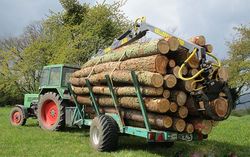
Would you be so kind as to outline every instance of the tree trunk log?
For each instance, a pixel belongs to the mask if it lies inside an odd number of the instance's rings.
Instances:
[[[195,80],[191,80],[185,81],[179,80],[177,84],[178,89],[188,91],[186,92],[191,92],[195,90],[196,88],[196,84]]]
[[[168,99],[160,98],[144,98],[145,106],[148,111],[160,113],[165,113],[169,110],[170,106],[170,101],[169,103]],[[127,108],[140,110],[140,105],[138,101],[137,97],[118,97],[118,103],[123,107]],[[112,98],[103,96],[103,97],[96,98],[97,103],[101,106],[114,106]],[[87,105],[91,105],[91,101],[90,97],[86,96],[77,96],[77,100],[80,104]]]
[[[76,78],[84,77],[88,76],[90,73],[95,74],[100,73],[106,71],[112,71],[113,69],[120,70],[124,70],[143,71],[147,71],[154,72],[162,74],[166,74],[166,70],[168,63],[168,58],[162,55],[154,55],[152,56],[143,57],[130,59],[124,61],[118,62],[110,62],[99,64],[95,66],[87,67],[77,71],[72,74],[72,77],[78,77]]]
[[[198,132],[203,133],[201,134],[206,135],[210,133],[212,129],[212,122],[209,120],[195,119],[196,120],[192,120],[191,122],[193,125],[195,130]]]
[[[177,78],[180,78],[178,74],[178,73],[180,69],[180,67],[178,66],[173,67],[175,68],[170,69],[168,73],[173,74],[175,74],[173,75]],[[188,72],[187,68],[185,66],[182,71],[182,75],[186,75]]]
[[[189,77],[190,76],[194,76],[197,72],[198,74],[198,69],[190,69],[188,72]]]
[[[159,115],[151,113],[147,113],[149,122],[153,127],[154,128],[160,129],[169,128],[172,126],[173,122],[171,117],[164,115]],[[128,121],[137,123],[138,122],[142,123],[139,127],[145,127],[144,123],[144,119],[143,116],[140,111],[131,110],[127,109],[123,109],[122,111],[121,109],[121,116],[125,119],[130,120]],[[116,112],[115,108],[107,107],[101,107],[100,110],[101,113],[116,113]],[[86,114],[87,113],[93,114],[94,113],[92,108],[88,107],[85,110]]]
[[[186,106],[181,106],[178,108],[177,115],[177,116],[183,119],[187,117],[188,115],[188,110]]]
[[[148,113],[148,119],[150,124],[154,126],[156,126],[160,128],[170,128],[172,126],[173,122],[171,117],[163,115],[158,115],[150,113]],[[140,111],[139,111],[128,110],[124,111],[124,118],[132,120],[139,122],[144,122],[144,119]]]
[[[163,97],[167,99],[170,97],[170,91],[165,89],[163,92]]]
[[[186,125],[185,132],[189,133],[190,134],[194,132],[194,126],[192,124],[188,123]]]
[[[156,40],[148,42],[142,43],[137,43],[125,46],[117,49],[105,55],[96,57],[90,60],[83,65],[83,68],[92,66],[96,64],[97,63],[104,63],[108,62],[117,61],[123,56],[124,57],[120,60],[126,60],[131,58],[135,58],[153,55],[156,54],[164,54],[168,53],[169,49],[169,46],[167,41],[163,39],[159,39],[161,40]]]
[[[202,35],[198,36],[192,37],[188,40],[191,42],[200,46],[204,46],[206,44],[206,40],[204,36]]]
[[[186,126],[186,122],[182,119],[177,118],[173,118],[173,126],[170,128],[175,131],[182,132],[184,131]]]
[[[121,96],[136,96],[136,92],[135,87],[131,86],[126,86],[124,87],[114,87],[114,91],[116,95]],[[156,88],[152,87],[140,87],[141,92],[143,96],[159,96],[163,94],[163,87]],[[110,92],[109,88],[106,86],[93,86],[92,91],[96,94],[111,95]],[[89,94],[89,91],[87,87],[73,87],[73,90],[75,94],[80,95]]]
[[[168,88],[172,88],[176,85],[177,81],[176,77],[174,77],[176,76],[172,74],[168,74],[164,76],[164,87]]]
[[[182,91],[171,91],[171,100],[173,100],[175,102],[180,106],[182,106],[186,103],[187,97],[186,93]]]
[[[224,82],[228,81],[229,76],[228,73],[228,69],[224,67],[222,67],[218,69],[218,77],[224,81],[226,81]]]
[[[179,42],[177,38],[172,36],[173,37],[171,37],[164,39],[168,42],[169,48],[169,50],[174,51],[176,51],[177,50],[179,46]]]
[[[170,111],[173,113],[177,112],[178,108],[178,105],[174,102],[170,102]]]
[[[161,87],[163,84],[164,83],[163,76],[157,73],[155,73],[144,71],[138,71],[136,72],[138,79],[139,83],[143,85],[157,87]],[[114,82],[124,83],[128,83],[132,84],[132,79],[131,72],[128,70],[118,70],[113,72],[111,78]],[[93,84],[98,84],[106,82],[105,75],[110,75],[111,73],[112,72],[103,72],[90,76],[89,79],[90,83]],[[85,79],[86,78],[77,78],[71,77],[70,79],[70,83],[75,86],[83,86],[86,84]]]
[[[174,68],[176,65],[176,63],[174,59],[170,59],[168,63],[168,65],[170,68]]]
[[[225,117],[226,113],[227,115],[228,107],[228,103],[227,99],[223,98],[224,97],[220,97],[210,102],[210,104],[213,109],[214,113],[216,113],[217,116],[221,117]]]
[[[205,51],[212,53],[213,51],[213,46],[210,44],[208,44],[203,47],[207,50]]]

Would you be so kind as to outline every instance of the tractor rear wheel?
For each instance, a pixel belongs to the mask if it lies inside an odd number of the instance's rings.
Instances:
[[[11,125],[16,126],[21,126],[25,125],[26,121],[25,117],[25,113],[24,113],[23,109],[22,109],[19,107],[14,107],[11,111],[9,117]]]
[[[94,118],[90,127],[90,141],[92,145],[94,148],[95,149],[99,151],[112,151],[116,149],[118,142],[118,126],[117,124],[112,117],[105,115],[101,115],[99,116]]]
[[[38,120],[39,124],[42,129],[52,131],[56,131],[60,130],[64,128],[65,120],[65,106],[59,95],[57,93],[49,92],[42,95],[41,94],[40,99],[38,105]]]

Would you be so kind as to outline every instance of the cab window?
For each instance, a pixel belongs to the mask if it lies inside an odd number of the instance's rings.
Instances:
[[[60,83],[60,72],[61,68],[59,67],[55,67],[51,68],[50,76],[49,85],[53,86],[61,84]]]
[[[47,67],[45,70],[44,68],[41,75],[40,84],[42,86],[47,85],[49,76],[49,70]]]
[[[62,87],[63,86],[67,86],[67,84],[69,81],[69,79],[72,73],[76,71],[78,69],[74,69],[65,67],[63,70]]]

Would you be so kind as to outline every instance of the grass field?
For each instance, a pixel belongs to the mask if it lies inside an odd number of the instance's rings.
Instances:
[[[121,137],[119,143],[119,148],[116,152],[106,153],[100,153],[95,151],[90,147],[89,140],[88,128],[82,129],[73,129],[62,132],[47,132],[40,129],[37,124],[36,120],[28,120],[26,126],[20,127],[13,127],[9,124],[8,115],[11,108],[0,108],[0,156],[3,157],[67,157],[92,157],[100,156],[129,157],[140,156],[147,157],[152,156],[157,157],[159,156],[174,157],[176,153],[181,151],[187,154],[189,154],[196,151],[205,153],[211,156],[222,157],[231,152],[235,152],[240,157],[246,157],[250,156],[250,114],[242,117],[231,117],[227,120],[222,122],[216,127],[213,130],[208,139],[202,142],[176,142],[172,148],[167,148],[161,145],[147,145],[146,141],[138,138],[125,136]]]

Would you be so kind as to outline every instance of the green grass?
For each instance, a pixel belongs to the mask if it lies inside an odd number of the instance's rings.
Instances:
[[[250,156],[250,114],[242,117],[231,117],[227,120],[222,122],[216,127],[213,130],[208,139],[201,142],[176,142],[172,148],[167,148],[161,145],[149,145],[142,139],[133,137],[123,136],[120,139],[119,144],[119,148],[116,152],[106,153],[95,152],[90,146],[89,141],[89,134],[87,128],[79,130],[80,129],[73,129],[62,132],[47,132],[40,129],[37,124],[36,120],[28,120],[26,126],[20,127],[13,127],[9,124],[8,115],[11,108],[0,108],[0,156],[3,157],[48,157],[86,157],[106,156],[123,157],[137,157],[141,156],[145,157],[152,156],[156,157],[159,156],[173,157],[176,153],[181,151],[188,155],[192,152],[201,152],[215,156],[222,157],[231,152],[235,152],[240,157]]]

